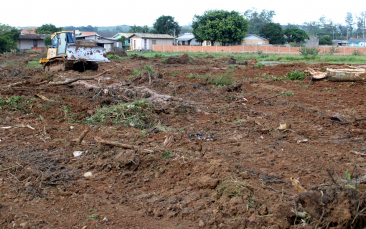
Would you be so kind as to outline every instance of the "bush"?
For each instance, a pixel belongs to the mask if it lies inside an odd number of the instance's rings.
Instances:
[[[288,79],[291,80],[303,80],[305,77],[305,73],[301,71],[296,70],[294,71],[289,72],[286,74]]]
[[[234,73],[230,71],[230,72],[225,73],[221,75],[218,75],[207,78],[207,83],[210,84],[214,84],[216,86],[223,86],[232,85],[234,82]]]
[[[114,54],[112,55],[108,55],[107,58],[110,59],[123,59],[119,56]]]
[[[363,54],[358,50],[354,50],[352,54],[354,56],[362,56]]]
[[[334,55],[336,53],[340,53],[340,51],[337,47],[333,46],[331,47],[330,47],[329,51],[329,55]]]
[[[129,126],[134,128],[143,129],[149,128],[153,126],[157,119],[157,117],[152,106],[148,101],[142,100],[137,100],[132,103],[128,104],[123,104],[123,103],[112,106],[106,106],[96,111],[96,113],[86,120],[92,123],[97,124],[105,124],[109,119],[114,124],[120,124],[125,126]]]
[[[311,56],[309,57],[315,58],[319,53],[320,51],[321,50],[314,47],[301,47],[299,50],[300,54],[307,58],[307,57]]]

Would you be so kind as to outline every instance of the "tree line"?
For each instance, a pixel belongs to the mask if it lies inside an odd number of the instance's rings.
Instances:
[[[320,45],[326,44],[331,45],[333,39],[339,39],[344,40],[352,37],[365,36],[365,25],[366,11],[362,12],[356,16],[349,12],[345,15],[345,24],[337,24],[323,16],[317,21],[304,22],[302,25],[291,24],[283,25],[273,22],[273,17],[277,14],[272,10],[263,10],[259,12],[255,8],[246,10],[243,14],[235,11],[215,10],[206,11],[203,15],[195,15],[192,22],[191,27],[183,27],[171,16],[167,15],[163,15],[156,19],[151,29],[148,25],[141,26],[131,25],[127,32],[132,33],[151,33],[177,35],[182,32],[192,32],[197,40],[201,42],[206,40],[212,43],[219,42],[222,44],[233,44],[242,41],[246,34],[255,34],[268,39],[270,44],[283,44],[287,42],[295,44],[301,43],[311,35],[320,38]],[[16,42],[19,37],[20,31],[7,25],[0,24],[0,52],[8,51],[16,48]],[[71,26],[67,26],[63,28],[55,26],[51,24],[44,24],[34,31],[39,34],[51,34],[55,32],[63,30],[70,31],[76,30],[94,32],[98,32],[98,27],[94,27],[90,25],[77,27]],[[117,26],[113,32],[126,32],[122,26]],[[49,38],[45,41],[49,42]]]

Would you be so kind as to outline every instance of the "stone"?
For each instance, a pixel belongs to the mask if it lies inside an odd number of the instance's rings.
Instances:
[[[86,174],[85,172],[83,176],[87,178],[90,177],[94,176],[93,175],[92,172],[86,172]]]
[[[218,185],[219,181],[220,180],[212,178],[209,176],[203,176],[199,181],[199,186],[202,188],[208,188],[213,189]]]
[[[247,172],[249,171],[245,171],[239,174],[239,176],[243,179],[249,179],[250,177],[249,173]]]
[[[205,225],[205,223],[201,220],[200,219],[198,226],[200,227],[204,227]]]

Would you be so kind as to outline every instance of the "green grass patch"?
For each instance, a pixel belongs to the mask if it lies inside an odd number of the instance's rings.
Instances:
[[[107,58],[110,59],[121,59],[123,58],[117,55],[113,54],[114,55],[107,55]]]
[[[305,72],[300,71],[296,70],[294,71],[289,72],[286,74],[288,79],[291,80],[302,80],[304,79],[306,74],[305,73]]]
[[[42,66],[39,62],[39,59],[33,59],[32,61],[28,61],[27,66],[26,64],[25,68],[34,68],[38,69],[43,67]]]
[[[152,106],[148,101],[142,100],[137,100],[131,103],[122,103],[112,106],[106,106],[99,109],[91,117],[87,118],[87,121],[93,124],[104,124],[108,121],[110,121],[114,124],[120,125],[127,126],[139,129],[144,129],[153,127],[157,121],[157,116]]]
[[[233,71],[229,71],[223,74],[211,76],[207,78],[207,83],[210,84],[214,84],[216,86],[224,86],[231,85],[235,82],[234,79],[234,73]]]

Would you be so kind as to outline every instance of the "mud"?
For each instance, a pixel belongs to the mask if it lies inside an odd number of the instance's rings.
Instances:
[[[98,71],[45,73],[40,69],[25,68],[27,62],[42,55],[25,53],[17,55],[0,55],[0,228],[242,228],[364,228],[365,224],[366,159],[362,156],[366,152],[364,108],[365,88],[362,82],[296,81],[285,80],[286,73],[296,70],[303,71],[309,68],[325,69],[329,64],[290,63],[259,67],[255,60],[248,60],[251,64],[234,66],[232,57],[218,58],[178,57],[168,64],[161,58],[142,58],[138,56],[100,64]],[[103,76],[62,86],[49,86],[48,82],[63,81],[82,76],[93,76],[104,72]],[[131,110],[140,115],[149,114],[145,127],[140,129],[128,115]],[[220,85],[209,78],[232,76],[230,85]],[[289,178],[297,178],[305,191],[299,192]],[[90,130],[80,144],[75,143],[87,126]],[[148,99],[150,106],[138,107],[136,100]],[[101,144],[102,140],[117,142],[120,146]],[[98,123],[95,114],[104,121]],[[75,150],[81,156],[75,157]],[[123,103],[125,107],[116,108]]]

